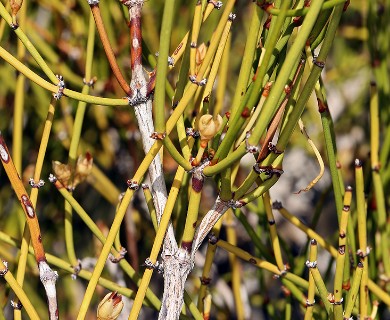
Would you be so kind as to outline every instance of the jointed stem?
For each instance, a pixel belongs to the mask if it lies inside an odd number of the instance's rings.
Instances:
[[[38,265],[42,284],[45,286],[48,302],[50,320],[58,319],[58,311],[55,284],[58,276],[57,273],[52,271],[47,264],[44,249],[42,243],[42,238],[38,221],[35,209],[19,176],[13,163],[11,156],[1,133],[0,134],[0,145],[1,161],[9,179],[20,202],[25,213],[27,222],[30,232],[36,260]]]
[[[103,22],[100,12],[99,4],[95,4],[91,6],[91,11],[93,15],[99,35],[104,49],[113,73],[121,87],[125,92],[129,97],[132,92],[127,82],[121,72],[116,59],[112,48],[109,41]]]

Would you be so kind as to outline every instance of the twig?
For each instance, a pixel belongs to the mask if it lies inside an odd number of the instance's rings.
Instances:
[[[131,91],[130,87],[122,74],[118,65],[112,48],[109,41],[108,36],[105,29],[102,18],[100,13],[99,2],[98,0],[88,0],[96,25],[100,38],[108,60],[114,75],[120,85],[127,95],[131,95]]]
[[[58,311],[55,284],[58,277],[57,272],[51,270],[46,261],[45,253],[42,242],[42,238],[36,213],[31,201],[27,195],[27,192],[19,176],[13,163],[12,159],[2,135],[0,131],[0,158],[8,177],[25,213],[29,229],[30,229],[31,239],[34,250],[35,257],[38,265],[41,281],[45,288],[48,300],[49,312],[50,320],[58,319]]]
[[[135,113],[138,123],[142,139],[143,148],[145,153],[149,151],[154,142],[151,136],[154,132],[154,128],[152,112],[152,102],[147,91],[147,81],[143,72],[142,59],[142,44],[141,21],[141,11],[144,0],[131,0],[129,1],[121,1],[124,5],[128,6],[130,18],[130,34],[131,58],[132,78],[130,84],[132,95],[128,98],[130,104],[134,106]],[[167,199],[167,192],[165,184],[160,155],[158,153],[149,167],[149,174],[151,182],[153,200],[157,215],[158,222],[160,222],[165,206]],[[167,232],[167,236],[164,242],[164,248],[171,253],[177,251],[177,244],[174,235],[173,226],[169,224]]]
[[[308,142],[312,148],[316,156],[318,163],[320,167],[320,171],[318,175],[304,188],[298,191],[294,193],[299,194],[303,191],[306,192],[310,190],[322,177],[324,173],[325,169],[324,162],[320,153],[314,143],[309,136],[303,123],[302,119],[299,119],[299,123],[300,129],[302,133],[306,138]]]

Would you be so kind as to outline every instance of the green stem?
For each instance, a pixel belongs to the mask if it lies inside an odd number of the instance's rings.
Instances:
[[[237,209],[233,211],[235,215],[245,229],[246,232],[255,246],[259,251],[262,257],[264,257],[267,261],[271,261],[273,258],[269,253],[269,248],[266,247],[262,242],[259,235],[256,232],[250,224],[247,219],[245,215],[240,209]]]
[[[333,314],[335,319],[343,320],[343,315],[342,296],[343,292],[342,288],[343,284],[343,278],[346,254],[348,254],[347,237],[346,238],[347,230],[347,225],[349,217],[350,206],[352,197],[352,188],[347,186],[345,193],[342,213],[340,215],[339,238],[339,247],[337,256],[336,261],[336,268],[334,280],[334,300],[335,302],[333,310]]]
[[[157,67],[156,84],[154,96],[154,120],[155,128],[156,132],[161,133],[165,132],[165,89],[168,61],[169,50],[172,30],[173,17],[172,13],[174,10],[175,0],[166,0],[164,3],[164,9],[161,28],[160,36],[159,57],[158,55]]]
[[[80,308],[77,319],[81,320],[86,318],[86,316],[93,294],[94,293],[108,256],[115,239],[117,233],[118,233],[120,226],[125,214],[129,203],[135,191],[128,189],[123,198],[122,203],[118,209],[114,220],[111,227],[108,235],[104,244],[101,252],[96,264],[83,299]],[[145,168],[145,173],[146,172],[147,168]],[[122,204],[127,204],[126,206]]]
[[[149,213],[151,217],[152,223],[155,231],[157,231],[158,227],[158,224],[156,210],[153,203],[152,193],[147,185],[143,185],[142,187]]]
[[[209,242],[207,245],[207,249],[201,277],[201,284],[199,289],[198,300],[198,308],[202,313],[204,310],[204,299],[207,294],[210,277],[211,270],[213,265],[213,262],[217,246]],[[220,230],[222,225],[222,219],[219,219],[217,223],[213,226],[212,233],[217,237],[219,237]]]
[[[297,17],[307,15],[309,11],[310,7],[303,7],[303,8],[287,10],[285,14],[286,16],[293,17]],[[345,2],[345,0],[331,0],[327,1],[322,5],[321,10],[322,11],[334,8],[337,5],[346,3]],[[266,12],[273,15],[280,15],[282,11],[282,9],[272,8],[271,6],[266,8]]]
[[[17,70],[22,73],[28,78],[37,84],[44,89],[56,93],[58,89],[57,85],[52,84],[45,80],[39,76],[13,56],[2,47],[0,45],[0,57],[4,59],[5,61],[11,65]],[[94,104],[99,104],[107,106],[128,106],[129,104],[128,99],[115,99],[103,98],[95,96],[86,95],[79,92],[68,89],[65,88],[63,92],[64,95],[77,100],[83,101],[87,103]],[[59,79],[55,78],[52,82],[57,84]]]
[[[16,295],[22,304],[30,318],[31,319],[39,319],[37,312],[31,302],[29,298],[23,289],[18,283],[11,273],[7,268],[7,267],[4,263],[4,261],[0,259],[0,273],[1,273],[5,274],[3,276],[5,280]]]
[[[34,46],[30,41],[26,35],[22,30],[23,29],[19,27],[15,30],[14,30],[19,39],[24,45],[29,52],[31,54],[42,70],[54,84],[58,82],[58,80],[55,75],[48,66],[45,61],[41,56]],[[12,22],[12,18],[7,11],[1,2],[0,3],[0,14],[5,21],[11,26]]]
[[[263,194],[264,207],[266,212],[266,213],[269,226],[270,237],[276,263],[280,271],[282,271],[286,269],[286,267],[283,261],[282,253],[276,228],[275,219],[272,211],[271,204],[271,200],[269,192],[268,191]]]
[[[215,155],[215,160],[224,159],[228,153],[231,145],[233,145],[236,138],[237,132],[245,121],[245,117],[243,115],[244,107],[248,114],[258,102],[258,98],[262,90],[263,83],[263,79],[266,74],[275,47],[285,20],[285,15],[281,15],[276,19],[272,34],[271,32],[265,44],[265,52],[261,65],[257,71],[256,79],[253,85],[249,86],[248,90],[238,107],[233,107],[233,112],[230,117],[229,124],[230,129],[225,136]],[[283,12],[288,8],[290,1],[284,1],[282,8]],[[272,115],[268,116],[270,120]],[[261,136],[262,132],[258,135]],[[287,67],[285,67],[285,68],[287,72]],[[274,90],[270,91],[274,93]],[[264,130],[266,125],[264,124]],[[284,87],[285,81],[283,85]]]
[[[317,267],[316,254],[314,254],[315,260],[309,261],[310,265],[310,275],[313,277],[315,284],[317,288],[322,301],[324,303],[329,319],[333,319],[333,308],[331,304],[328,300],[328,291],[319,271]],[[317,253],[317,243],[315,240],[311,240],[310,253],[313,249]],[[311,252],[309,256],[312,256]]]
[[[276,111],[280,97],[284,89],[291,72],[291,66],[296,64],[299,60],[302,49],[305,45],[307,39],[319,13],[322,1],[318,1],[310,7],[310,11],[302,25],[301,29],[288,53],[281,69],[268,97],[265,102],[254,130],[248,141],[250,145],[255,145],[263,134],[272,117]],[[245,153],[245,145],[241,145],[236,151],[231,154],[220,162],[215,165],[205,169],[204,174],[207,176],[220,172],[232,159],[237,160]],[[250,107],[255,101],[243,99],[242,103],[246,106]],[[229,135],[230,130],[229,130],[218,150],[222,148]],[[261,86],[257,83],[258,77],[254,83],[254,92],[257,92],[256,88]],[[259,68],[257,77],[263,75],[262,68]],[[327,54],[330,46],[324,50],[324,59]],[[313,88],[313,87],[311,89],[308,93],[307,100]],[[217,150],[216,159],[218,159],[218,152]],[[234,128],[234,122],[230,125]],[[320,72],[319,72],[316,79],[318,79]],[[333,40],[334,35],[330,38]],[[264,57],[263,63],[266,61]],[[292,126],[295,127],[295,122]],[[267,56],[267,50],[265,54]],[[221,156],[225,154],[219,154]]]
[[[251,72],[253,62],[255,55],[258,42],[259,35],[261,28],[261,23],[263,16],[263,12],[256,5],[252,14],[251,24],[248,31],[248,35],[245,46],[245,50],[243,56],[239,76],[237,81],[236,86],[235,94],[232,101],[232,108],[231,113],[232,119],[236,111],[235,110],[239,104],[246,90]]]
[[[321,110],[320,111],[324,137],[326,150],[332,182],[334,193],[337,215],[340,223],[340,214],[342,211],[342,194],[340,185],[339,180],[339,176],[337,167],[336,150],[336,146],[334,143],[332,127],[333,127],[332,120],[329,110],[326,106],[325,109]],[[324,103],[324,101],[321,102]]]
[[[176,148],[169,136],[165,136],[162,141],[163,141],[164,148],[165,148],[176,162],[177,163],[184,168],[184,170],[188,171],[192,169],[192,167],[189,161],[182,156]]]
[[[376,86],[372,83],[371,89],[370,112],[370,118],[371,122],[370,124],[371,130],[370,134],[371,152],[371,162],[375,197],[377,208],[379,236],[380,237],[379,244],[382,254],[382,259],[386,275],[390,275],[390,267],[389,244],[388,242],[390,231],[389,225],[387,221],[386,204],[384,192],[380,174],[379,151],[379,144],[380,140],[379,135],[380,124],[379,119],[379,105],[378,94]]]
[[[113,291],[117,291],[121,294],[125,296],[130,298],[134,298],[134,291],[127,288],[122,287],[111,281],[100,276],[98,283],[107,289]],[[47,253],[46,257],[49,264],[54,266],[70,274],[74,274],[74,269],[69,263],[69,262]],[[21,245],[19,241],[15,240],[8,235],[0,231],[0,241],[16,248],[19,248]],[[152,307],[157,310],[160,308],[160,302],[157,297],[152,295],[152,296],[145,300],[145,304]],[[90,280],[92,272],[85,270],[81,270],[77,275],[79,277],[86,280]],[[28,249],[29,254],[32,255],[34,254],[33,248],[30,246]]]
[[[353,308],[355,304],[356,298],[357,300],[360,285],[363,272],[363,267],[364,267],[362,262],[358,262],[353,278],[351,288],[348,294],[344,312],[344,318],[349,319],[352,313]]]
[[[74,198],[71,193],[67,191],[65,187],[58,181],[56,181],[55,185],[60,193],[71,207],[79,216],[84,222],[89,229],[103,245],[106,243],[107,239],[99,228],[81,206]],[[132,267],[125,259],[121,259],[119,262],[122,268],[134,283],[137,284],[140,280],[139,276]],[[155,305],[155,302],[158,300],[152,291],[148,290],[146,294],[147,299]],[[110,251],[115,257],[119,256],[119,252],[120,248],[118,247],[116,248],[111,248]]]
[[[306,306],[306,310],[304,320],[312,320],[313,308],[315,301],[315,281],[313,276],[311,272],[309,272],[309,282],[307,299]],[[313,241],[311,243],[309,257],[309,261],[316,261],[317,257],[317,245],[314,245]]]
[[[181,245],[182,249],[183,247],[190,255],[192,248],[192,246],[196,228],[199,212],[200,203],[202,194],[203,177],[199,178],[197,174],[193,172],[192,181],[192,186],[189,197],[189,201],[188,208],[184,230]]]
[[[72,136],[69,151],[69,159],[68,163],[71,167],[72,172],[75,172],[76,165],[77,152],[79,145],[82,127],[87,104],[81,100],[78,105],[72,132]],[[65,202],[65,220],[64,224],[65,228],[65,241],[69,260],[73,266],[77,266],[78,262],[75,250],[73,238],[72,210],[72,206],[67,202]],[[95,31],[95,27],[93,15],[90,13],[87,45],[86,58],[85,75],[86,83],[88,83],[91,78],[91,73],[94,49]],[[88,94],[90,88],[88,84],[84,84],[82,91],[82,94]],[[71,179],[73,179],[72,175]]]

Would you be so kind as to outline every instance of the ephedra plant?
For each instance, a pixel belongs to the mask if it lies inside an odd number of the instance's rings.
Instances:
[[[351,5],[345,0],[279,1],[173,1],[114,0],[20,1],[0,2],[0,70],[0,151],[3,168],[0,172],[0,248],[1,301],[0,318],[41,318],[114,319],[119,318],[198,319],[290,319],[294,317],[309,319],[385,319],[388,315],[390,274],[388,208],[390,130],[385,131],[389,118],[388,56],[389,10],[387,2],[359,1]],[[308,186],[300,191],[289,189],[289,198],[301,199],[314,193],[306,222],[278,200],[278,186],[283,178],[294,174],[287,156],[296,148],[305,148],[305,156],[292,161],[304,163],[306,157],[318,163],[318,177],[302,174]],[[345,110],[338,110],[337,122],[329,111],[337,89],[355,76],[360,82],[356,89],[349,83],[347,90],[357,96]],[[347,153],[337,148],[343,134],[350,143],[357,125],[363,136]],[[298,250],[289,235],[300,231],[306,237]],[[318,221],[325,215],[327,233]],[[281,229],[282,216],[291,226]],[[218,256],[229,253],[223,264]],[[329,186],[320,182],[330,176]],[[314,132],[313,141],[306,132]]]

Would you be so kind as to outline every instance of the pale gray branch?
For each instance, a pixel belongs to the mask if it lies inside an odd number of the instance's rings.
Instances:
[[[56,320],[59,318],[58,314],[58,310],[56,292],[56,288],[55,286],[58,276],[57,272],[52,270],[49,266],[46,261],[40,261],[38,265],[40,277],[40,279],[45,289],[47,297],[49,313],[50,320]]]

